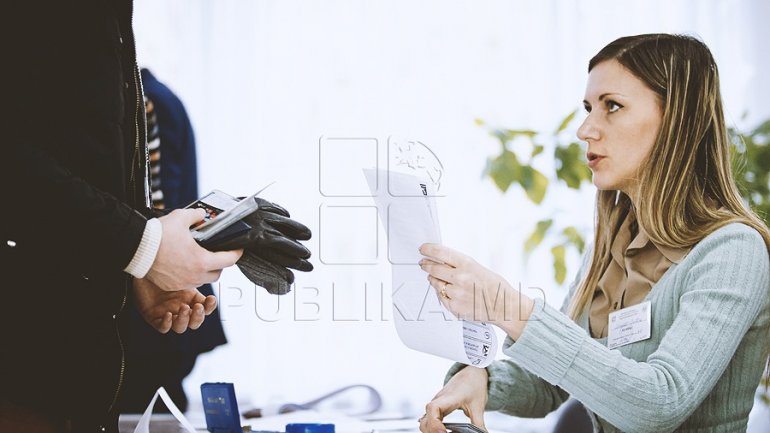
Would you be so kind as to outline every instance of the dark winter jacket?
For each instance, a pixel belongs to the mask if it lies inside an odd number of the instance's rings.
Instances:
[[[29,407],[72,431],[110,431],[116,428],[114,405],[124,374],[123,350],[116,324],[130,294],[130,277],[123,271],[135,253],[150,213],[146,188],[146,157],[144,109],[132,29],[132,3],[120,0],[39,1],[13,0],[4,5],[2,43],[4,112],[0,137],[2,149],[2,218],[0,228],[0,402],[12,407]]]

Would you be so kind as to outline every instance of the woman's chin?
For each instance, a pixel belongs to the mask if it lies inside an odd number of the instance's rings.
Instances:
[[[618,190],[619,186],[617,182],[614,182],[594,173],[592,178],[592,182],[598,190],[602,191],[611,190]]]

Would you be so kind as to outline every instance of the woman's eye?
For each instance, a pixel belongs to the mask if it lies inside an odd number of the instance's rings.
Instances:
[[[591,106],[586,104],[586,105],[583,106],[584,109],[586,113],[590,113],[591,111]]]
[[[611,100],[607,102],[608,110],[609,113],[613,113],[617,111],[623,106],[617,103],[618,102],[612,101]]]

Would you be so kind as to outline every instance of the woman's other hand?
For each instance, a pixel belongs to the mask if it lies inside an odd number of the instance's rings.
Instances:
[[[443,433],[447,431],[443,423],[443,418],[450,413],[460,408],[469,419],[471,423],[486,430],[483,415],[487,400],[488,375],[487,370],[474,367],[466,367],[453,376],[444,387],[426,406],[426,412],[420,420],[420,432],[425,433]]]

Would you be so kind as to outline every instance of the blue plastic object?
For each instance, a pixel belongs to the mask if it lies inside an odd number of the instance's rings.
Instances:
[[[335,428],[334,424],[325,424],[303,423],[293,423],[286,425],[286,433],[335,433]]]
[[[242,433],[238,408],[233,383],[205,383],[201,385],[201,392],[207,427],[207,430],[212,433]]]

